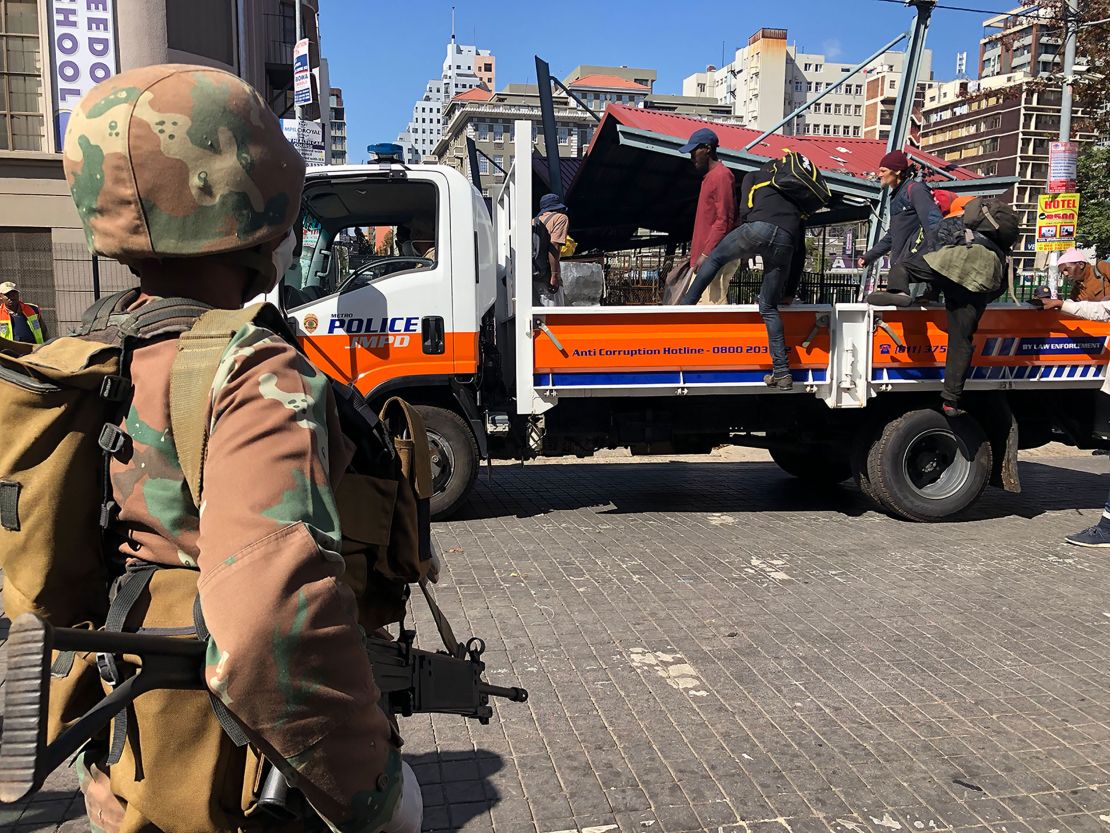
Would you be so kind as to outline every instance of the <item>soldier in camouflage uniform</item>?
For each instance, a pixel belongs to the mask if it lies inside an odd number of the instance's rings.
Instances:
[[[207,684],[245,728],[252,747],[237,750],[219,728],[205,692],[151,692],[135,702],[131,739],[120,762],[110,767],[94,752],[86,752],[78,766],[94,831],[220,831],[277,829],[273,820],[253,812],[248,802],[260,764],[253,750],[262,751],[306,797],[330,830],[398,833],[420,830],[419,787],[399,755],[400,738],[380,706],[351,591],[342,583],[338,517],[332,489],[350,460],[326,379],[279,336],[255,324],[237,332],[223,357],[211,396],[202,506],[194,506],[178,461],[169,413],[169,379],[178,341],[171,337],[141,345],[132,356],[133,401],[123,426],[133,451],[110,466],[111,486],[120,511],[112,529],[124,560],[176,568],[159,570],[128,626],[171,627],[191,624],[192,598],[197,592],[209,634]],[[228,309],[273,288],[290,261],[305,167],[259,94],[231,74],[202,67],[170,65],[131,70],[100,84],[87,95],[69,122],[64,151],[64,168],[93,252],[128,263],[141,278],[140,305],[156,297],[183,296]],[[324,826],[316,819],[283,829]]]

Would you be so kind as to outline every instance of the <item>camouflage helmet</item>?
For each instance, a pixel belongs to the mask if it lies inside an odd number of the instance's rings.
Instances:
[[[225,71],[193,65],[157,65],[128,70],[97,85],[81,101],[70,117],[64,143],[64,171],[86,233],[90,251],[123,261],[218,254],[253,248],[287,234],[298,216],[306,166],[283,134],[280,124],[261,97],[248,83]]]

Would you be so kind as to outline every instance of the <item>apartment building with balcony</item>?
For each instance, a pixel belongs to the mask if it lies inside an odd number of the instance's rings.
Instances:
[[[1037,6],[1017,8],[1006,14],[995,16],[983,21],[984,35],[980,42],[979,63],[979,75],[981,79],[1019,73],[1034,77],[1051,73],[1061,60],[1063,45],[1061,33],[1054,25],[1050,11]]]
[[[91,266],[81,225],[65,182],[61,158],[62,138],[69,111],[93,84],[122,70],[158,63],[193,63],[221,68],[241,76],[263,93],[280,116],[291,102],[293,29],[293,4],[284,0],[85,0],[79,3],[62,3],[55,0],[0,0],[0,39],[7,58],[0,71],[0,280],[22,283],[29,301],[41,305],[52,333],[75,321],[91,300]],[[101,261],[100,272],[104,291],[133,279],[119,264]],[[302,0],[306,36],[318,45],[317,0]]]

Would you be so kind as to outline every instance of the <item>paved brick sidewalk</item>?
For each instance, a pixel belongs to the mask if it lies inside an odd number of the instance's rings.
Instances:
[[[853,487],[815,493],[765,463],[623,463],[498,467],[493,486],[482,485],[469,514],[436,530],[450,568],[439,596],[459,631],[487,638],[490,680],[528,686],[531,704],[499,706],[497,721],[486,727],[440,717],[405,720],[408,756],[425,786],[426,829],[501,833],[735,831],[876,833],[957,830],[1002,833],[1110,832],[1110,643],[1110,554],[1066,548],[1060,538],[1097,518],[1107,487],[1104,457],[1024,462],[1024,495],[990,493],[967,523],[924,526],[898,522],[872,511]],[[58,820],[80,812],[66,774],[26,808],[0,810],[9,830],[55,830]],[[423,640],[431,645],[434,631],[422,620]],[[62,829],[87,830],[77,818]]]

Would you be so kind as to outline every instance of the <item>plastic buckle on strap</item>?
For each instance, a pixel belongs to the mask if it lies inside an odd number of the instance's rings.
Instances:
[[[99,521],[101,529],[107,530],[117,518],[120,508],[118,504],[113,500],[109,500],[101,506]]]
[[[104,682],[113,687],[119,684],[120,680],[119,670],[113,655],[105,653],[97,653],[96,658],[97,666],[101,677]]]
[[[106,452],[110,454],[117,454],[123,449],[127,439],[127,434],[122,431],[116,426],[109,423],[104,425],[99,436],[98,445]]]
[[[126,377],[119,375],[107,375],[102,381],[100,392],[100,397],[106,401],[113,402],[121,402],[125,400],[131,391],[132,386],[130,380]]]

